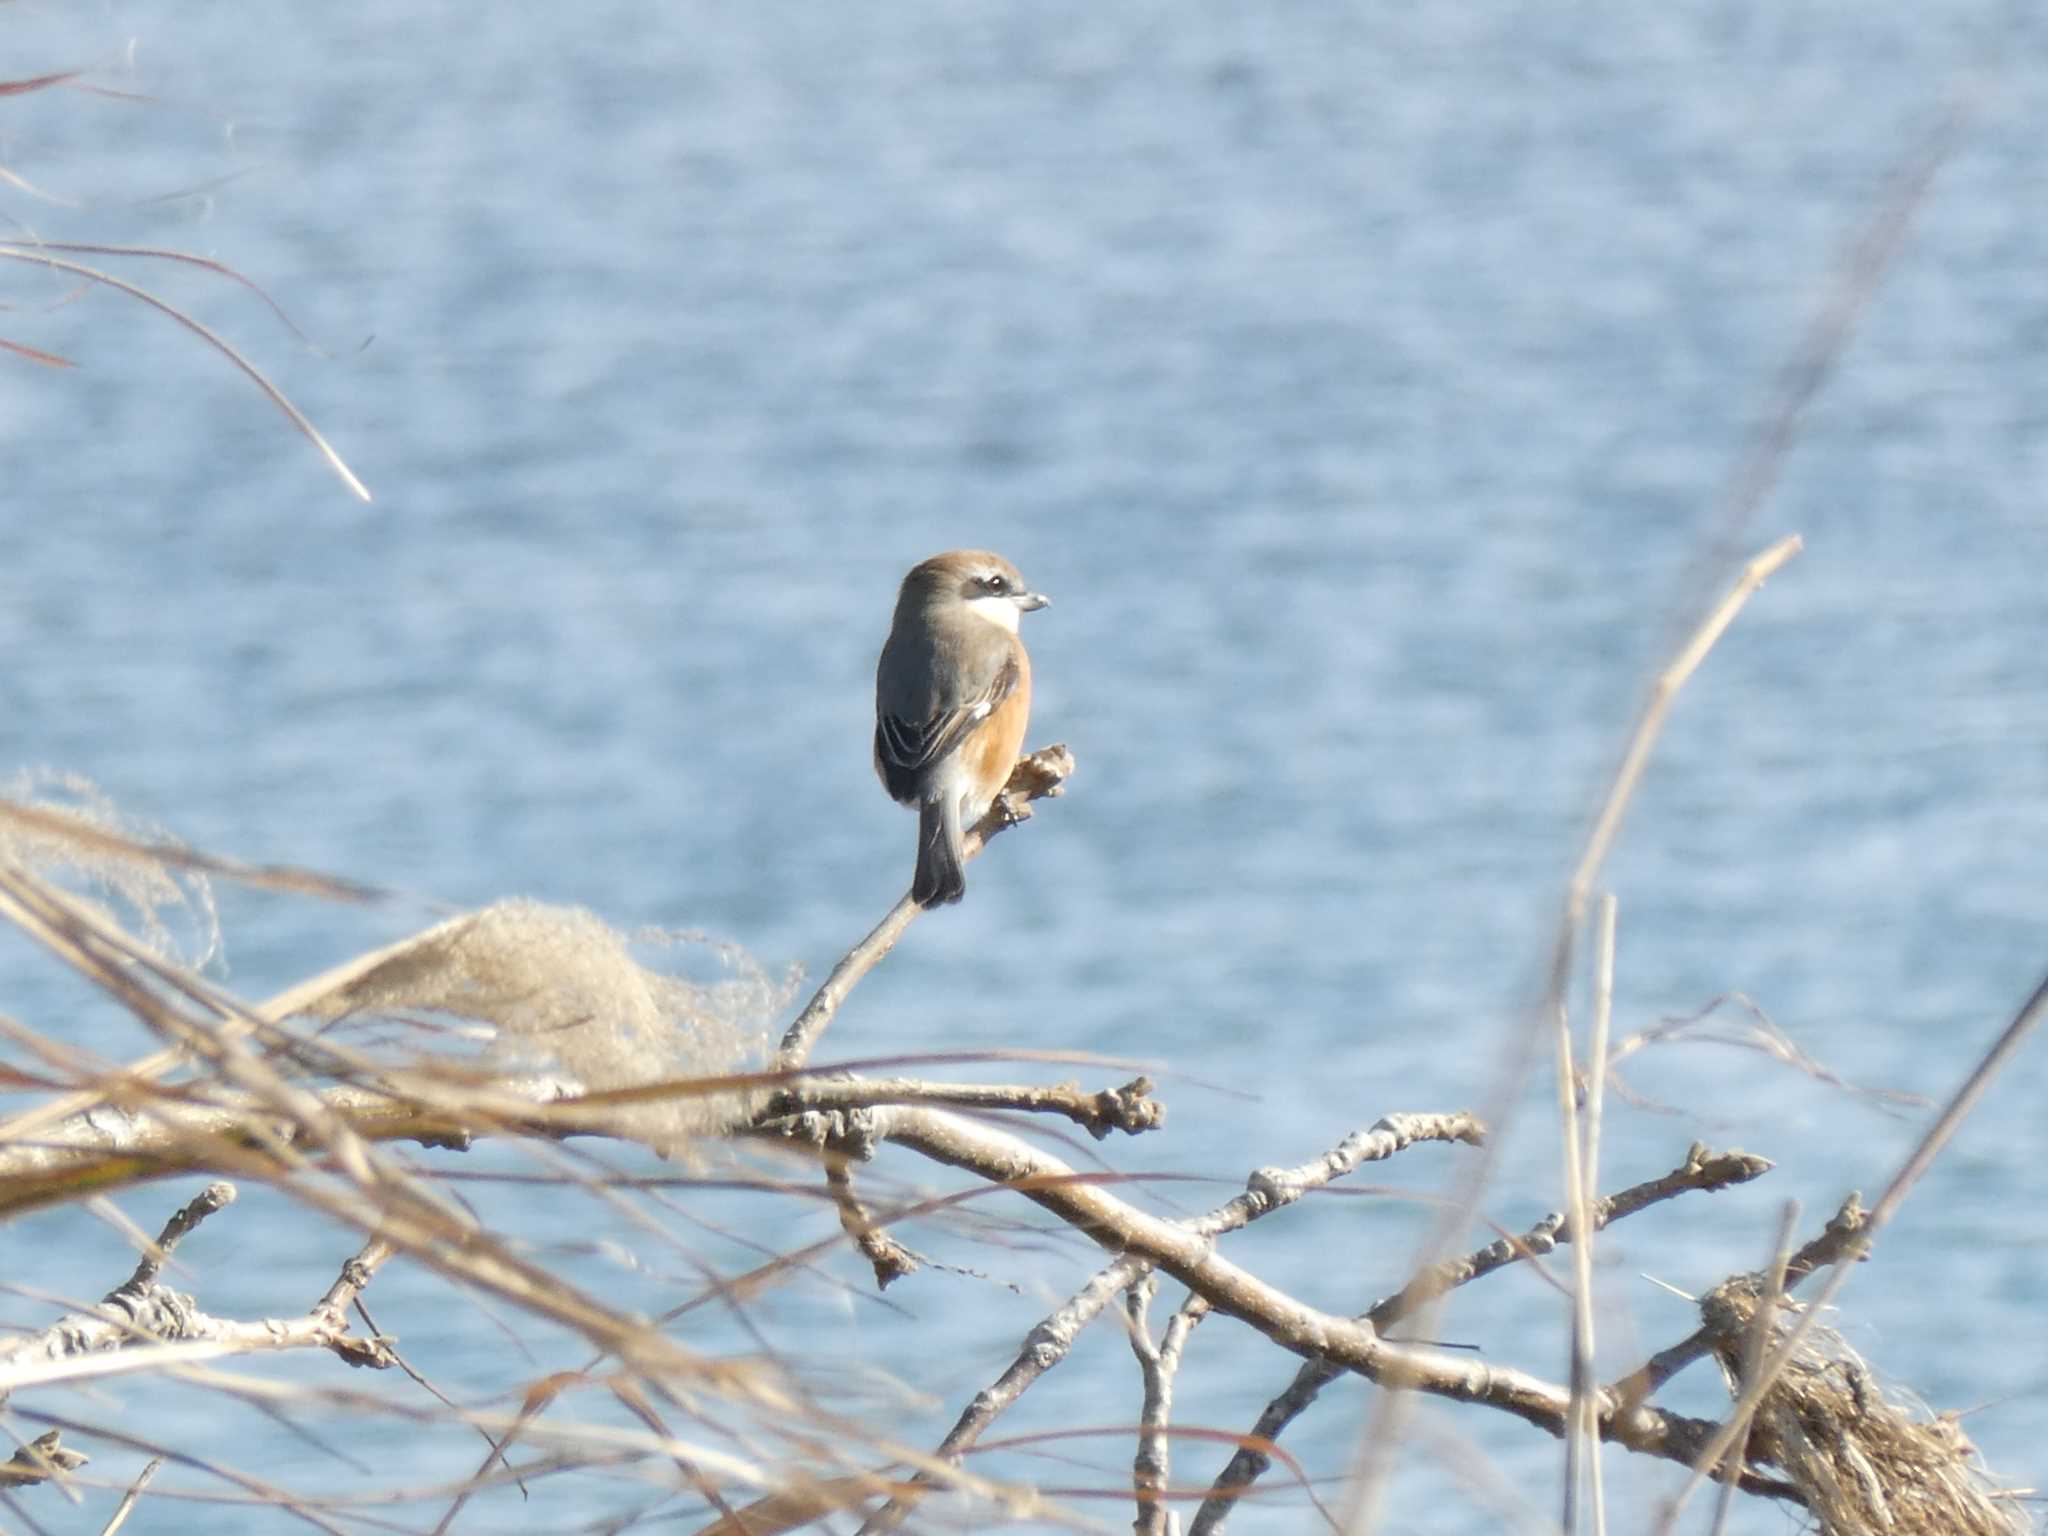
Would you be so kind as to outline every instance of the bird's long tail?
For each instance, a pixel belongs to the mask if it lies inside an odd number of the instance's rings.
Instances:
[[[919,850],[911,893],[914,900],[925,907],[958,902],[964,893],[964,844],[958,796],[945,793],[919,804]]]

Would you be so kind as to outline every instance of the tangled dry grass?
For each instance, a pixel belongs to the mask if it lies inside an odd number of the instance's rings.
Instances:
[[[1932,1414],[1908,1392],[1883,1380],[1834,1330],[1822,1328],[1792,1347],[1788,1362],[1753,1410],[1747,1455],[1780,1468],[1799,1493],[1818,1530],[1836,1536],[1888,1531],[1899,1536],[2010,1536],[2019,1526],[2013,1501],[1987,1481],[1982,1460],[1954,1417]],[[1731,1278],[1701,1300],[1701,1312],[1731,1396],[1741,1396],[1760,1326],[1768,1348],[1782,1348],[1788,1340],[1779,1309],[1793,1304],[1772,1296],[1757,1275]]]

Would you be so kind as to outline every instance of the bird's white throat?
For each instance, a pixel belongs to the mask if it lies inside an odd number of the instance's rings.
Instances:
[[[990,595],[968,599],[964,607],[981,618],[997,625],[1012,634],[1018,633],[1021,611],[1015,602],[1007,597]]]

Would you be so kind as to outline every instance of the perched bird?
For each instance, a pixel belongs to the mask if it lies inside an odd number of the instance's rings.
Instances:
[[[956,550],[932,557],[915,566],[902,581],[890,633],[877,664],[875,769],[892,798],[919,811],[918,851],[911,895],[922,907],[958,901],[965,890],[963,832],[980,820],[1008,780],[1024,740],[1031,698],[1031,664],[1018,632],[1021,614],[1046,606],[1050,599],[1030,589],[1013,564],[988,551]]]

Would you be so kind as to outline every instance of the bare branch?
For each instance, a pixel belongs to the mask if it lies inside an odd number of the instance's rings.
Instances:
[[[1410,1146],[1425,1140],[1479,1142],[1485,1130],[1470,1114],[1389,1114],[1369,1130],[1354,1133],[1324,1156],[1290,1169],[1261,1169],[1250,1177],[1245,1192],[1213,1210],[1182,1224],[1190,1231],[1210,1239],[1241,1228],[1366,1162],[1390,1157]],[[977,1394],[933,1453],[933,1459],[955,1464],[999,1416],[1048,1371],[1065,1359],[1077,1337],[1114,1298],[1152,1270],[1148,1259],[1126,1252],[1096,1274],[1072,1298],[1029,1331],[1019,1355],[994,1383]],[[910,1488],[890,1501],[862,1526],[860,1536],[875,1536],[897,1528],[936,1477],[920,1471]]]
[[[875,928],[842,958],[786,1032],[776,1057],[776,1067],[786,1070],[802,1066],[849,993],[890,950],[922,910],[906,893]],[[1029,818],[1029,802],[1061,795],[1075,768],[1073,755],[1062,743],[1030,754],[1015,765],[1008,783],[986,815],[965,837],[965,859],[973,860],[990,839],[1007,828]]]
[[[236,1192],[232,1184],[216,1183],[175,1214],[129,1280],[108,1293],[93,1312],[71,1314],[0,1352],[0,1399],[21,1386],[153,1368],[161,1364],[312,1347],[328,1349],[351,1365],[382,1368],[394,1363],[383,1340],[352,1335],[348,1331],[347,1308],[393,1250],[376,1238],[347,1263],[333,1286],[303,1317],[243,1322],[215,1318],[199,1310],[193,1299],[159,1283],[164,1258],[201,1222],[233,1202]],[[120,1352],[131,1357],[117,1364],[102,1358]],[[205,1348],[180,1350],[166,1346],[195,1345]]]
[[[1346,1372],[1342,1365],[1331,1360],[1310,1360],[1301,1367],[1288,1387],[1269,1403],[1215,1482],[1190,1527],[1193,1536],[1211,1536],[1220,1530],[1246,1489],[1269,1469],[1272,1459],[1261,1447],[1275,1443],[1288,1426],[1317,1399],[1323,1388]],[[1502,1238],[1458,1260],[1448,1261],[1416,1277],[1401,1291],[1377,1303],[1361,1317],[1383,1333],[1423,1309],[1440,1295],[1518,1261],[1543,1256],[1572,1237],[1563,1213],[1552,1213],[1518,1236]],[[1678,1169],[1595,1202],[1590,1214],[1595,1230],[1687,1191],[1711,1192],[1759,1177],[1772,1166],[1764,1159],[1737,1152],[1714,1154],[1696,1142]],[[1643,1400],[1610,1388],[1599,1396],[1629,1413],[1640,1406]]]
[[[765,1113],[768,1120],[797,1113],[865,1108],[886,1104],[917,1104],[974,1111],[1009,1110],[1063,1115],[1101,1141],[1117,1130],[1133,1136],[1159,1128],[1165,1119],[1165,1107],[1149,1097],[1154,1084],[1142,1076],[1119,1087],[1088,1093],[1074,1080],[1051,1086],[1021,1085],[947,1084],[914,1079],[806,1078],[777,1094]]]
[[[1137,1450],[1134,1457],[1133,1488],[1137,1503],[1136,1536],[1178,1536],[1180,1524],[1163,1499],[1170,1475],[1170,1442],[1167,1432],[1171,1419],[1174,1381],[1188,1337],[1210,1310],[1202,1297],[1191,1294],[1170,1320],[1162,1339],[1156,1344],[1151,1339],[1147,1314],[1156,1289],[1156,1276],[1148,1273],[1126,1292],[1126,1313],[1131,1346],[1140,1368],[1143,1391]]]
[[[1014,1189],[1106,1248],[1141,1259],[1174,1276],[1218,1311],[1239,1319],[1282,1348],[1313,1361],[1327,1360],[1380,1384],[1487,1406],[1562,1435],[1571,1405],[1567,1389],[1517,1370],[1488,1364],[1428,1346],[1394,1343],[1381,1336],[1370,1320],[1339,1317],[1308,1306],[1216,1253],[1211,1239],[1188,1228],[1150,1216],[1015,1137],[935,1111],[899,1108],[877,1111],[886,1139]],[[1599,1412],[1602,1435],[1639,1452],[1689,1463],[1716,1426],[1639,1406],[1627,1414],[1603,1392]]]
[[[113,1536],[126,1521],[142,1494],[164,1463],[164,1457],[159,1455],[152,1458],[128,1489],[114,1514],[102,1529],[101,1536]]]
[[[914,1273],[921,1265],[921,1259],[875,1222],[855,1194],[847,1161],[844,1157],[828,1154],[825,1161],[827,1183],[834,1197],[842,1228],[873,1268],[877,1287],[884,1290],[894,1281]]]

